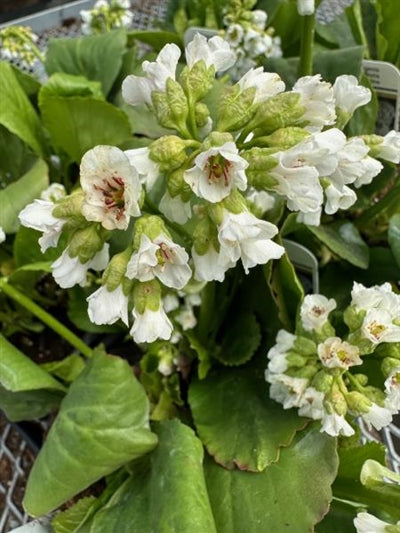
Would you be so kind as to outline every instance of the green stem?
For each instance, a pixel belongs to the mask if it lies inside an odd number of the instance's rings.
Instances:
[[[359,392],[363,394],[364,394],[364,386],[363,388],[360,384],[353,376],[349,371],[346,371],[344,375],[350,382],[355,389]]]
[[[215,312],[215,282],[208,282],[204,288],[202,292],[202,300],[199,315],[197,329],[198,337],[201,342],[206,342],[209,338],[211,322],[212,323]]]
[[[92,349],[65,326],[33,301],[7,282],[6,278],[2,278],[0,281],[0,288],[4,293],[33,314],[49,327],[61,336],[85,356],[89,358],[93,355]]]
[[[301,37],[300,58],[299,69],[298,73],[299,77],[310,75],[312,75],[313,69],[313,47],[315,27],[315,14],[302,16],[301,27]]]

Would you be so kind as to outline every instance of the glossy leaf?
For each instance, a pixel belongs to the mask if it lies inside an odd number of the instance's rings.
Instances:
[[[242,533],[248,531],[252,533],[280,532],[295,533],[311,533],[315,525],[327,513],[332,496],[331,486],[336,474],[338,462],[336,452],[336,440],[319,432],[317,425],[298,434],[290,447],[283,449],[278,462],[271,465],[260,473],[245,472],[237,470],[230,471],[223,468],[210,459],[205,464],[206,481],[218,533]]]
[[[351,504],[347,502],[341,501],[334,498],[330,506],[328,514],[324,518],[316,527],[316,533],[354,533],[355,531],[353,521],[361,507],[355,504]]]
[[[224,369],[209,374],[206,379],[192,383],[189,390],[189,402],[197,431],[208,451],[217,462],[228,468],[237,467],[244,470],[261,471],[278,459],[281,447],[289,445],[297,431],[303,428],[307,422],[305,418],[300,418],[294,410],[283,410],[281,406],[269,398],[268,387],[263,376],[251,369]]]
[[[3,187],[18,179],[28,171],[37,159],[35,155],[19,137],[11,132],[5,127],[0,125],[0,178]]]
[[[350,222],[335,222],[328,225],[315,226],[308,226],[308,228],[316,237],[336,254],[350,263],[360,268],[368,269],[369,261],[369,251],[368,247],[361,237],[355,226]]]
[[[377,52],[378,56],[377,59],[384,60],[392,63],[395,65],[400,66],[400,47],[398,27],[398,13],[399,5],[397,0],[376,0],[374,3],[378,16],[378,25],[376,31]]]
[[[231,318],[230,319],[220,347],[216,352],[215,355],[219,361],[228,366],[233,366],[240,365],[250,360],[259,346],[261,341],[261,335],[260,326],[254,314],[242,312]]]
[[[45,67],[49,75],[58,72],[84,76],[90,80],[95,80],[101,82],[104,94],[108,94],[117,76],[122,64],[122,58],[126,48],[127,37],[125,30],[117,30],[103,35],[86,36],[77,38],[58,38],[50,41],[46,55]]]
[[[148,402],[143,389],[134,376],[127,362],[117,357],[97,353],[89,362],[86,368],[71,386],[61,405],[60,411],[40,452],[29,478],[24,501],[24,505],[28,512],[35,516],[49,512],[100,478],[112,472],[129,461],[150,451],[156,444],[157,438],[148,428]]]
[[[392,216],[389,222],[388,235],[388,241],[392,252],[398,266],[400,267],[400,214],[395,214],[397,215]]]
[[[206,533],[216,533],[214,522],[206,489],[202,465],[203,457],[203,447],[190,428],[177,420],[163,421],[155,427],[159,438],[159,445],[146,460],[133,464],[131,477],[111,499],[108,505],[96,515],[91,528],[91,533],[109,533],[114,530],[120,533],[171,533],[175,532]]]
[[[107,102],[90,97],[63,97],[48,95],[44,90],[39,93],[39,103],[44,123],[49,132],[54,147],[68,154],[72,161],[79,162],[86,151],[97,145],[118,145],[130,136],[131,130],[128,119],[124,112]]]
[[[158,52],[167,44],[172,43],[176,44],[182,48],[183,44],[181,39],[177,33],[167,31],[153,30],[133,30],[128,33],[129,43],[133,40],[137,40],[147,44],[151,46],[154,50]]]
[[[358,78],[360,76],[364,54],[364,46],[355,46],[351,47],[326,51],[316,53],[313,60],[313,72],[321,74],[323,79],[332,83],[334,82],[337,76],[345,74],[353,75]]]
[[[38,156],[44,156],[46,151],[46,145],[41,124],[38,116],[35,110],[24,91],[18,82],[10,64],[4,62],[0,62],[1,95],[0,102],[0,123],[26,143]]]
[[[13,233],[17,231],[19,224],[18,215],[22,208],[39,196],[42,191],[48,186],[49,182],[48,169],[46,163],[38,159],[28,172],[17,181],[12,183],[2,190],[0,190],[0,203],[1,207],[0,214],[0,226],[8,233]]]

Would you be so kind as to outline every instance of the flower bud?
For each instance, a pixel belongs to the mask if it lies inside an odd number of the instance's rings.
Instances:
[[[263,189],[272,190],[277,185],[277,181],[269,175],[268,171],[277,166],[278,162],[276,158],[271,155],[276,151],[274,148],[263,148],[255,147],[241,154],[244,159],[249,162],[249,166],[246,170],[246,174],[249,184],[253,186],[257,189]]]
[[[78,189],[77,191],[63,198],[56,203],[52,213],[56,218],[65,218],[78,217],[84,219],[81,211],[84,198],[84,194],[82,190]]]
[[[123,284],[128,263],[132,254],[132,250],[130,246],[122,252],[114,255],[110,261],[103,274],[102,278],[102,282],[104,286],[106,286],[108,291],[111,292],[115,290],[122,283],[124,290],[129,288]]]
[[[247,126],[246,131],[252,131],[259,128],[265,133],[273,133],[276,129],[285,128],[291,126],[301,125],[305,111],[305,107],[300,103],[301,95],[296,92],[283,92],[261,103],[257,109],[257,113]]]
[[[157,280],[153,279],[153,280],[146,282],[139,282],[134,286],[133,295],[134,306],[139,314],[143,314],[147,308],[152,311],[156,311],[160,308],[161,302],[161,286]]]
[[[327,395],[327,401],[332,405],[335,412],[340,415],[345,415],[347,411],[347,403],[345,397],[339,388],[338,384],[335,382],[333,382],[330,392]]]
[[[186,146],[186,142],[178,136],[172,135],[166,135],[151,143],[149,147],[150,154],[150,158],[158,164],[161,171],[170,171],[179,168],[185,162],[187,158],[185,150]]]
[[[304,337],[298,336],[296,336],[296,339],[293,346],[293,350],[304,356],[311,356],[311,355],[315,356],[317,352],[317,347],[315,343],[311,340]]]
[[[101,250],[104,244],[103,232],[99,228],[97,224],[91,224],[83,228],[77,229],[71,236],[68,243],[69,255],[71,258],[78,256],[81,263],[84,264],[93,258],[97,252]]]
[[[242,92],[239,85],[234,85],[236,86],[226,88],[222,96],[219,108],[217,127],[218,131],[235,131],[244,127],[250,120],[253,116],[257,108],[257,107],[253,105],[256,93],[256,87],[250,87],[243,91]]]
[[[381,368],[382,372],[385,378],[387,378],[394,370],[399,368],[400,367],[400,363],[399,359],[396,359],[391,357],[387,357],[382,361]]]
[[[231,134],[226,132],[213,131],[204,139],[203,144],[201,148],[202,151],[206,151],[214,147],[221,146],[228,142],[232,142],[233,138]]]
[[[371,403],[365,395],[359,392],[355,391],[350,391],[352,392],[347,393],[345,397],[349,408],[353,414],[358,415],[362,413],[368,412]]]
[[[187,201],[190,199],[192,192],[190,187],[185,181],[183,177],[184,176],[185,168],[181,167],[169,173],[167,180],[167,186],[169,194],[173,198],[180,195],[183,202]]]
[[[264,145],[272,147],[276,147],[282,150],[286,150],[297,144],[303,140],[311,134],[304,129],[299,127],[293,126],[277,129],[276,131],[267,136],[257,138],[257,145]]]
[[[201,128],[202,127],[206,125],[209,117],[210,117],[210,112],[207,106],[207,105],[202,102],[197,102],[195,106],[195,117],[197,126]]]
[[[200,255],[204,255],[209,249],[211,243],[213,243],[215,249],[219,249],[216,227],[212,222],[209,217],[205,217],[199,221],[194,230],[193,235],[193,243],[195,251]]]
[[[221,205],[230,212],[236,214],[243,213],[241,212],[246,211],[246,202],[244,198],[241,193],[237,190],[232,190],[229,196],[222,200]]]
[[[193,103],[203,98],[211,88],[215,78],[215,70],[214,66],[207,67],[204,60],[200,60],[193,65],[191,69],[186,65],[182,71],[179,79],[185,93],[189,96]]]
[[[324,370],[320,370],[313,378],[311,384],[311,386],[315,388],[316,390],[320,392],[327,393],[331,389],[334,379],[334,377],[330,374],[326,373]]]
[[[366,312],[364,311],[357,310],[356,306],[352,305],[347,307],[343,314],[344,320],[346,324],[349,328],[351,333],[361,328]]]
[[[148,216],[143,216],[136,221],[134,229],[134,235],[133,246],[135,251],[139,249],[141,241],[142,234],[146,235],[152,240],[156,239],[161,233],[170,236],[168,230],[167,230],[163,221],[160,217],[153,215]]]

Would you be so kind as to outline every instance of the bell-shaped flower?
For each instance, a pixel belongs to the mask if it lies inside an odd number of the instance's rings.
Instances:
[[[173,326],[160,303],[159,309],[153,310],[147,307],[142,314],[135,308],[133,309],[132,314],[134,321],[130,333],[136,343],[150,343],[160,339],[166,340],[170,339],[173,330]]]
[[[130,163],[136,170],[139,175],[140,182],[145,187],[146,191],[150,191],[156,182],[160,175],[160,170],[158,164],[150,159],[149,154],[150,152],[148,147],[140,147],[142,148],[131,149],[124,152]]]
[[[186,47],[185,51],[187,64],[190,70],[198,61],[203,60],[208,68],[212,66],[214,67],[216,72],[221,72],[226,70],[234,64],[236,58],[235,54],[226,41],[219,36],[215,36],[207,40],[206,37],[198,33],[197,32],[194,38]]]
[[[127,327],[128,325],[128,298],[123,291],[122,285],[120,283],[114,290],[109,291],[106,285],[102,286],[94,292],[87,298],[88,306],[88,314],[92,323],[100,325],[101,324],[113,324],[119,319],[121,319]]]
[[[36,199],[31,203],[24,207],[18,216],[20,221],[23,226],[34,229],[43,233],[43,235],[38,240],[42,254],[50,247],[56,247],[64,225],[67,219],[58,218],[53,216],[52,212],[55,206],[54,202],[40,199]]]
[[[394,532],[396,526],[393,525],[387,522],[385,522],[370,514],[366,512],[359,512],[353,522],[356,529],[356,533],[387,533],[391,531]],[[400,531],[400,521],[397,523],[398,531]]]
[[[264,30],[266,26],[268,14],[264,11],[259,9],[255,9],[250,12],[251,20],[252,25],[258,29],[260,30]]]
[[[343,341],[338,337],[328,337],[323,343],[319,344],[317,348],[318,356],[322,363],[327,368],[338,368],[347,370],[349,367],[359,365],[363,362],[359,355],[359,348],[345,341]]]
[[[144,61],[142,66],[145,76],[130,75],[123,81],[122,88],[122,96],[127,103],[133,105],[147,104],[151,105],[152,101],[151,95],[153,91],[158,91],[165,92],[168,78],[175,80],[176,69],[181,53],[179,47],[175,44],[167,44],[161,50],[155,62]]]
[[[80,169],[80,175],[81,185],[85,195],[82,207],[82,214],[87,220],[101,223],[104,228],[109,230],[118,229],[124,230],[128,227],[130,216],[140,216],[140,209],[138,203],[141,187],[137,171],[131,165],[127,156],[119,148],[112,146],[97,146],[85,153],[82,159]]]
[[[324,189],[324,193],[326,197],[326,201],[324,209],[327,214],[332,214],[336,213],[340,209],[345,210],[352,206],[357,200],[357,196],[355,192],[346,185],[341,186],[331,183]]]
[[[330,83],[322,81],[321,76],[318,74],[313,76],[307,76],[299,78],[293,87],[292,91],[300,94],[301,98],[300,103],[305,109],[303,120],[307,122],[306,129],[311,132],[320,131],[326,126],[334,124],[336,118],[335,107],[335,101],[332,87]]]
[[[382,142],[377,146],[377,157],[395,164],[400,164],[400,132],[392,130],[386,134],[383,138]]]
[[[98,271],[105,269],[109,261],[109,244],[105,243],[102,249],[98,252],[88,261],[82,264],[78,256],[70,257],[68,248],[65,249],[60,257],[55,261],[51,265],[53,277],[60,287],[65,288],[70,288],[77,284],[85,287],[88,269],[92,269]]]
[[[260,103],[279,93],[283,92],[285,89],[285,85],[278,74],[264,71],[265,70],[261,67],[250,70],[239,79],[238,84],[242,92],[249,88],[255,87],[256,91],[255,97],[253,103],[256,104]]]
[[[390,424],[392,420],[392,414],[390,410],[386,407],[382,407],[373,402],[372,401],[367,412],[361,413],[362,418],[370,428],[372,426],[378,431]]]
[[[231,262],[235,263],[241,259],[246,275],[249,269],[258,264],[264,264],[273,259],[279,259],[285,252],[284,248],[271,240],[278,232],[277,227],[269,222],[258,219],[248,211],[244,211],[236,215],[224,209],[224,215],[222,223],[218,228],[218,240],[220,244],[220,250]]]
[[[283,373],[281,374],[269,374],[266,371],[266,378],[270,385],[269,394],[271,399],[272,399],[283,405],[283,409],[289,409],[293,407],[299,407],[302,402],[302,397],[308,385],[309,381],[304,378],[289,376]]]
[[[306,331],[317,331],[321,329],[328,319],[330,312],[336,308],[336,302],[333,298],[329,299],[320,294],[305,295],[301,306],[300,313],[301,322],[303,327]]]
[[[359,84],[357,78],[352,75],[340,75],[335,80],[333,87],[333,91],[336,107],[348,114],[352,115],[356,109],[370,102],[371,98],[371,91],[367,88]]]
[[[219,202],[228,196],[234,188],[244,191],[247,186],[247,179],[245,171],[249,163],[239,155],[238,150],[234,142],[227,142],[220,146],[211,148],[199,154],[194,160],[195,166],[190,169],[185,171],[184,176],[185,181],[197,196],[213,203]]]
[[[321,432],[324,432],[331,436],[335,437],[341,435],[346,436],[350,436],[354,435],[355,431],[347,421],[344,416],[339,414],[335,412],[330,413],[324,412],[322,420]]]
[[[165,286],[177,289],[182,289],[188,282],[191,276],[192,272],[188,264],[189,257],[184,248],[174,242],[164,234],[159,234],[155,239],[151,240],[147,235],[142,233],[139,249],[133,254],[127,266],[126,276],[131,279],[136,279],[143,282],[158,278]]]
[[[218,281],[222,282],[224,280],[226,271],[235,266],[236,262],[231,260],[222,249],[218,252],[214,247],[212,243],[204,254],[199,254],[193,246],[191,254],[195,269],[194,279],[198,281]]]

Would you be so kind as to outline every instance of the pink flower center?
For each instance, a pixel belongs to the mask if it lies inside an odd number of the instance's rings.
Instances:
[[[123,216],[125,209],[125,199],[124,197],[125,187],[123,178],[116,176],[112,176],[109,178],[103,179],[103,185],[101,186],[96,184],[94,185],[95,189],[101,192],[103,196],[105,208],[106,211],[115,211],[117,220],[118,220]]]
[[[219,183],[223,182],[225,186],[229,185],[230,176],[229,173],[232,166],[232,162],[226,159],[219,154],[214,156],[210,156],[206,162],[205,169],[207,173],[207,179],[209,183]]]

